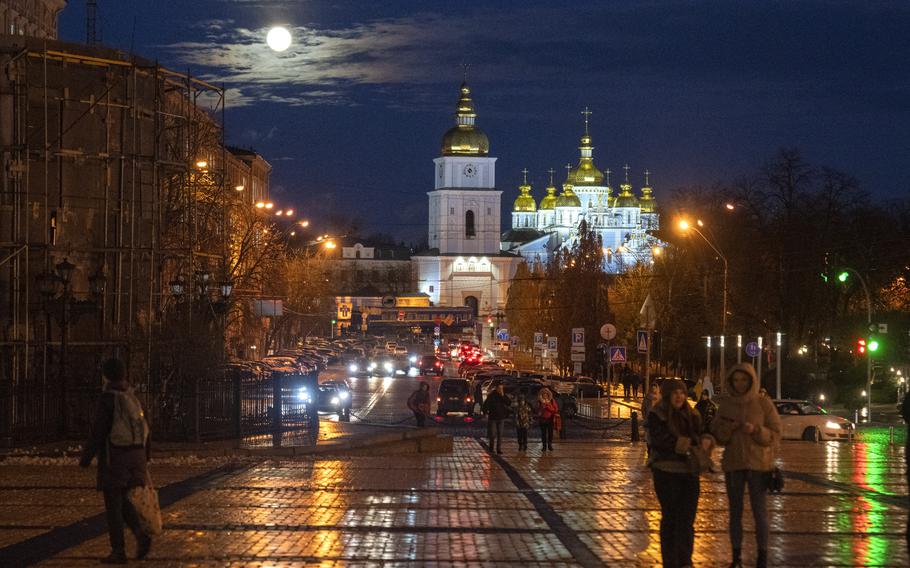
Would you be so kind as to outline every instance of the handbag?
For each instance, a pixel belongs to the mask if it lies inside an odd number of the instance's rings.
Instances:
[[[128,490],[127,497],[137,513],[139,524],[143,532],[148,535],[159,535],[162,531],[162,520],[158,496],[158,492],[153,485],[150,476],[147,474],[145,486],[134,487]]]
[[[779,467],[775,467],[769,474],[768,485],[768,491],[772,493],[781,493],[784,488],[785,483],[783,474]]]

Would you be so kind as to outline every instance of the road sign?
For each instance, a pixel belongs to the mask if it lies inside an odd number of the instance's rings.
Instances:
[[[750,357],[757,357],[761,353],[761,349],[756,342],[750,342],[746,344],[745,350],[746,354]]]
[[[514,335],[510,337],[510,343],[511,347],[518,347],[519,343],[519,337]]]
[[[434,334],[436,335],[440,335],[441,331],[441,328],[437,325],[438,326],[434,326]]]
[[[572,328],[572,346],[583,346],[585,343],[585,328]]]
[[[540,347],[544,345],[544,334],[541,332],[535,332],[534,337],[534,346],[536,347]]]
[[[548,350],[552,350],[554,351],[558,349],[558,344],[557,337],[548,337],[547,340],[547,348]]]
[[[501,328],[496,331],[496,336],[498,340],[503,341],[508,341],[509,339],[509,334],[508,329],[502,328]]]
[[[353,307],[351,303],[339,303],[337,311],[337,319],[350,320],[353,311]]]
[[[637,353],[648,353],[649,349],[649,335],[647,330],[637,330]]]
[[[584,362],[586,359],[585,352],[580,352],[582,353],[571,353],[570,360],[574,362]]]
[[[623,346],[610,346],[610,363],[623,363],[627,361],[626,354],[626,348]]]
[[[600,327],[600,334],[603,339],[607,340],[611,340],[615,338],[617,334],[617,329],[613,324],[607,323]]]
[[[575,361],[573,370],[575,375],[581,374],[582,370],[582,366],[581,362],[576,362]]]

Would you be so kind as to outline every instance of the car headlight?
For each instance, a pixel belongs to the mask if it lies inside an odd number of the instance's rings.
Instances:
[[[841,424],[837,422],[828,420],[826,423],[826,428],[831,429],[841,429]]]
[[[383,366],[386,371],[391,372],[393,369],[394,368],[391,362],[385,362]]]
[[[346,391],[341,391],[339,394],[339,398],[342,400],[347,400],[349,397],[349,393]]]
[[[353,363],[349,365],[349,368],[350,372],[357,372],[359,369],[358,365],[354,363]]]
[[[412,363],[416,363],[417,361],[417,357],[415,356],[410,356],[409,358],[409,362]]]
[[[368,367],[368,370],[371,371],[375,370],[376,366],[377,367],[376,363],[370,363]]]
[[[332,405],[338,405],[340,401],[338,396],[333,396],[330,401]]]

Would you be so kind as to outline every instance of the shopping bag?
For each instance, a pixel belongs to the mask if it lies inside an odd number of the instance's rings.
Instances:
[[[158,492],[154,487],[150,477],[147,477],[145,486],[131,488],[128,492],[127,497],[136,511],[140,526],[143,532],[148,535],[159,535],[162,531],[162,520],[158,496]]]

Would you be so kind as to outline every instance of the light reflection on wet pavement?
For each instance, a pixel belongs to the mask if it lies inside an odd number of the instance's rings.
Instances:
[[[309,562],[345,566],[372,562],[459,565],[487,563],[552,566],[578,565],[579,549],[568,548],[530,497],[538,495],[599,562],[615,566],[649,566],[657,563],[659,514],[641,444],[575,440],[558,444],[553,454],[542,457],[531,439],[531,451],[522,456],[510,439],[505,446],[504,459],[531,488],[521,490],[474,438],[458,438],[452,454],[353,457],[257,461],[202,488],[165,509],[166,529],[143,566],[291,566]],[[860,444],[784,442],[782,450],[783,469],[804,474],[788,480],[784,494],[770,497],[773,566],[863,566],[906,565],[904,534],[906,503],[902,448]],[[0,466],[0,544],[7,545],[101,511],[100,496],[92,490],[91,472],[63,465],[6,466]],[[704,477],[696,527],[696,566],[721,566],[729,557],[726,529],[726,501],[720,474]],[[92,565],[108,551],[106,536],[96,536],[44,562],[56,566]],[[164,485],[198,473],[199,467],[157,465],[154,471]],[[754,558],[750,513],[746,514],[745,558]]]

